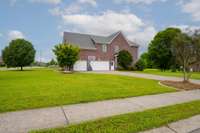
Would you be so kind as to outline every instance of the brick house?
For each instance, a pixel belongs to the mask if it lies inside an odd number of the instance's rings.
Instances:
[[[113,70],[117,68],[117,55],[120,50],[126,50],[130,52],[135,63],[138,58],[138,51],[139,45],[133,42],[128,40],[121,31],[120,31],[108,36],[101,36],[85,34],[76,33],[68,32],[64,32],[63,43],[70,43],[70,44],[78,46],[80,49],[79,60],[79,64],[75,64],[77,69],[78,67],[85,68],[82,70]],[[82,64],[83,65],[87,65],[87,67],[79,66]],[[81,60],[82,62],[81,64],[80,62]],[[92,67],[91,69],[91,65],[92,63]]]

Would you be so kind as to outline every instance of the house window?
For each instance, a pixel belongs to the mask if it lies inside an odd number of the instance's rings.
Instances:
[[[108,45],[104,44],[102,46],[102,52],[107,52],[107,46]]]
[[[95,61],[96,59],[96,57],[94,56],[88,56],[88,61]]]
[[[119,46],[117,44],[114,48],[114,52],[117,53],[119,52]]]

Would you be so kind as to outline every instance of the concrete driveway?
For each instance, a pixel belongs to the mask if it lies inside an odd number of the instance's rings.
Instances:
[[[136,73],[132,72],[118,71],[90,71],[86,73],[91,73],[104,74],[108,74],[121,75],[135,77],[150,79],[162,81],[165,80],[180,81],[184,80],[183,79],[183,78],[178,77],[162,76],[150,74]],[[191,79],[190,81],[193,83],[200,84],[200,80]]]

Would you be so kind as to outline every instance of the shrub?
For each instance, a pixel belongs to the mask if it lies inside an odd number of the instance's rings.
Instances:
[[[145,68],[145,62],[141,59],[140,59],[136,62],[135,66],[136,70],[141,71],[143,71]]]
[[[119,52],[117,58],[118,63],[119,67],[121,67],[123,69],[127,70],[130,66],[131,65],[133,60],[132,61],[132,56],[128,51],[124,50],[123,50]]]

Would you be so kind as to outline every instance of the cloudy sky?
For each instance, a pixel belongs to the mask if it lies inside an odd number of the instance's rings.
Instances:
[[[43,61],[47,61],[53,58],[52,48],[56,44],[62,41],[62,31],[69,31],[85,33],[90,33],[100,35],[108,35],[119,30],[120,30],[131,40],[140,44],[140,53],[144,52],[147,47],[149,42],[157,32],[171,26],[183,28],[189,27],[196,28],[200,27],[200,0],[0,0],[0,51],[8,44],[10,40],[17,38],[24,38],[32,42],[37,51],[37,60],[41,57]]]

